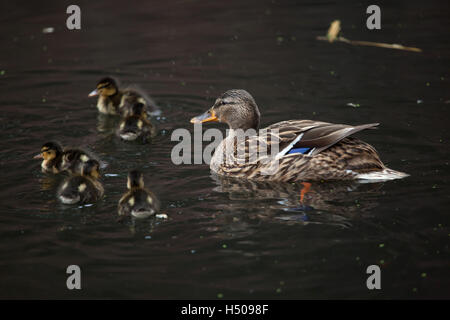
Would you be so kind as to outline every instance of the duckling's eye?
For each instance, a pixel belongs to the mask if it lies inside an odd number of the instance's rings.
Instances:
[[[111,85],[108,83],[104,84],[99,84],[97,87],[98,91],[99,90],[109,87]]]

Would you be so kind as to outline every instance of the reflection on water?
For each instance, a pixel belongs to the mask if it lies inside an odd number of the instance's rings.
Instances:
[[[61,179],[57,176],[48,174],[49,175],[44,175],[39,178],[38,181],[40,185],[40,189],[43,191],[46,191],[55,190],[57,186],[58,186]]]
[[[120,216],[116,218],[117,223],[122,225],[129,230],[130,234],[135,236],[137,235],[142,237],[147,240],[151,239],[153,233],[159,224],[163,223],[163,220],[159,219],[155,217],[143,218],[137,218],[130,216]]]
[[[377,207],[378,203],[377,196],[381,195],[382,183],[363,184],[356,182],[313,182],[301,202],[301,194],[305,187],[302,183],[278,183],[262,182],[230,178],[212,174],[211,176],[218,185],[214,190],[227,193],[230,200],[240,200],[231,202],[229,206],[222,205],[223,211],[231,213],[238,209],[253,212],[252,218],[275,220],[291,223],[314,224],[328,224],[349,227],[352,219],[367,217],[366,213]]]
[[[112,138],[117,137],[116,132],[117,129],[120,121],[120,118],[116,116],[104,115],[106,114],[99,113],[97,116],[98,123],[97,124],[97,129],[99,133],[100,136],[106,139],[108,138]]]

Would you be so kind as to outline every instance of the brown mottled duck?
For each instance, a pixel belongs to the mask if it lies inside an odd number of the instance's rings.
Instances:
[[[228,123],[229,131],[227,136],[216,148],[210,163],[211,170],[221,175],[240,178],[271,181],[295,182],[321,180],[352,180],[381,181],[402,178],[409,175],[388,168],[384,165],[375,149],[369,144],[351,136],[359,131],[378,127],[378,123],[358,125],[333,124],[325,122],[309,120],[289,120],[278,122],[267,127],[264,134],[258,132],[260,121],[260,112],[254,99],[246,90],[229,90],[217,98],[213,106],[203,114],[191,119],[191,123],[216,122]],[[262,146],[267,147],[267,154],[260,155]],[[251,133],[242,135],[243,130]],[[248,146],[256,146],[253,150]]]

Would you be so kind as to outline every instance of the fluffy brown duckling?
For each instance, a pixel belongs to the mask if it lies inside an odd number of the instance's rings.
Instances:
[[[131,141],[140,140],[144,143],[148,143],[150,139],[156,135],[156,129],[154,125],[148,120],[144,107],[144,105],[140,103],[135,103],[130,109],[129,113],[130,115],[121,119],[117,133],[120,138],[126,141]]]
[[[144,104],[144,111],[154,112],[157,108],[153,101],[137,90],[133,89],[119,89],[118,81],[110,77],[105,77],[98,82],[95,89],[87,96],[91,97],[98,96],[97,107],[99,111],[104,114],[129,116],[131,112],[130,109],[134,104],[139,103]]]
[[[100,176],[99,171],[99,164],[97,160],[92,159],[83,163],[81,167],[81,174],[77,174],[70,177],[65,180],[58,189],[57,196],[60,201],[65,204],[72,204],[81,203],[79,204],[94,202],[101,198],[104,193],[104,189],[102,185],[98,180]]]
[[[63,150],[62,146],[56,142],[46,142],[41,148],[41,152],[32,158],[37,159],[42,159],[41,167],[43,172],[52,173],[58,173],[63,171],[67,171],[73,174],[81,172],[81,165],[87,161],[93,158],[93,156],[83,150],[74,148],[67,148]]]
[[[128,191],[123,195],[118,204],[118,212],[120,216],[129,215],[138,218],[143,218],[155,215],[160,209],[160,202],[153,193],[144,187],[144,181],[143,174],[136,170],[134,170],[129,172],[127,180],[127,185]]]

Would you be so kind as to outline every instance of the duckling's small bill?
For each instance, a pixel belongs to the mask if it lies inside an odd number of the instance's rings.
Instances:
[[[93,90],[93,91],[89,93],[88,97],[92,97],[100,95],[99,94],[99,93],[97,89]]]

